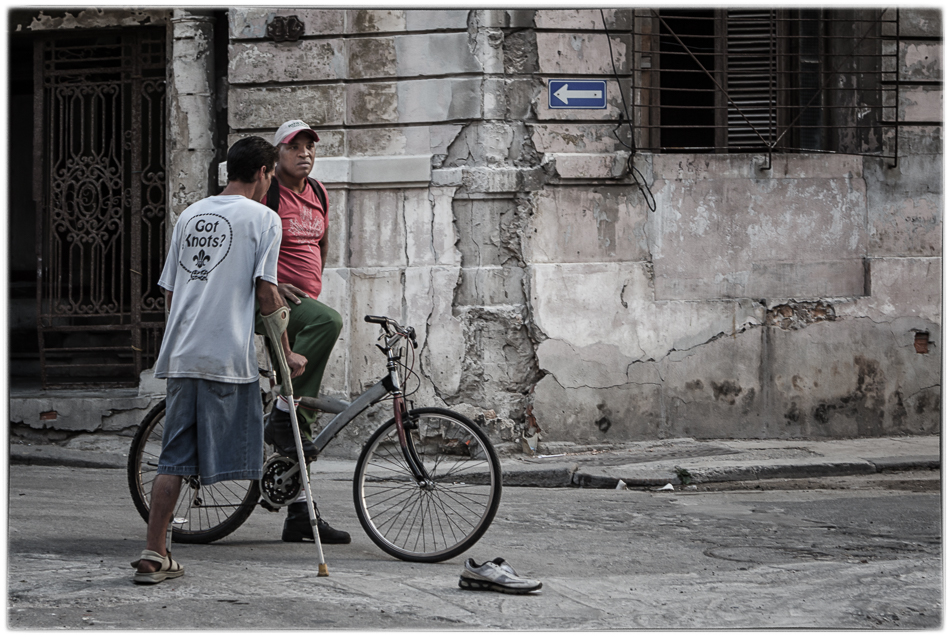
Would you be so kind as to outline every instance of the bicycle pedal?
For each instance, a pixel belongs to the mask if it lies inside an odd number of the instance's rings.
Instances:
[[[270,512],[279,512],[280,508],[272,506],[270,503],[263,499],[261,499],[258,503],[262,508]]]

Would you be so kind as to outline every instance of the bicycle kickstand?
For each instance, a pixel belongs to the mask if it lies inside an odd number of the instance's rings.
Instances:
[[[260,314],[276,360],[280,368],[282,381],[281,394],[288,403],[290,416],[296,447],[299,470],[302,475],[302,480],[306,497],[309,518],[318,555],[318,576],[325,577],[329,575],[319,534],[315,508],[313,502],[308,467],[304,454],[298,421],[293,396],[293,391],[290,375],[290,370],[281,346],[281,337],[289,321],[289,309],[284,307],[269,315]]]

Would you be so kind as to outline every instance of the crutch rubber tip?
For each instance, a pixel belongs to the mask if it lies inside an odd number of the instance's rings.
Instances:
[[[318,577],[328,577],[329,575],[327,565],[324,563],[318,565]]]

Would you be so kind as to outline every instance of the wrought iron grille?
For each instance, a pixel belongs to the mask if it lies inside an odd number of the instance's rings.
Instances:
[[[653,9],[637,11],[634,32],[634,125],[638,148],[657,152],[834,152],[875,155],[896,153],[899,17],[897,9],[743,9]]]
[[[166,205],[165,148],[165,30],[160,28],[106,31],[64,36],[59,34],[37,40],[35,54],[34,196],[40,209],[37,218],[37,308],[40,358],[43,387],[86,385],[135,385],[140,372],[154,363],[164,327],[164,297],[157,284],[164,254]]]

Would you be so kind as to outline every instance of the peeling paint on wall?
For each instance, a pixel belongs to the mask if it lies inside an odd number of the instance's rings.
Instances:
[[[67,29],[102,28],[120,26],[128,26],[164,25],[171,11],[158,9],[154,10],[142,9],[89,9],[76,12],[70,11],[40,11],[24,29],[32,31],[42,31]],[[23,25],[17,25],[16,30],[23,30]]]

